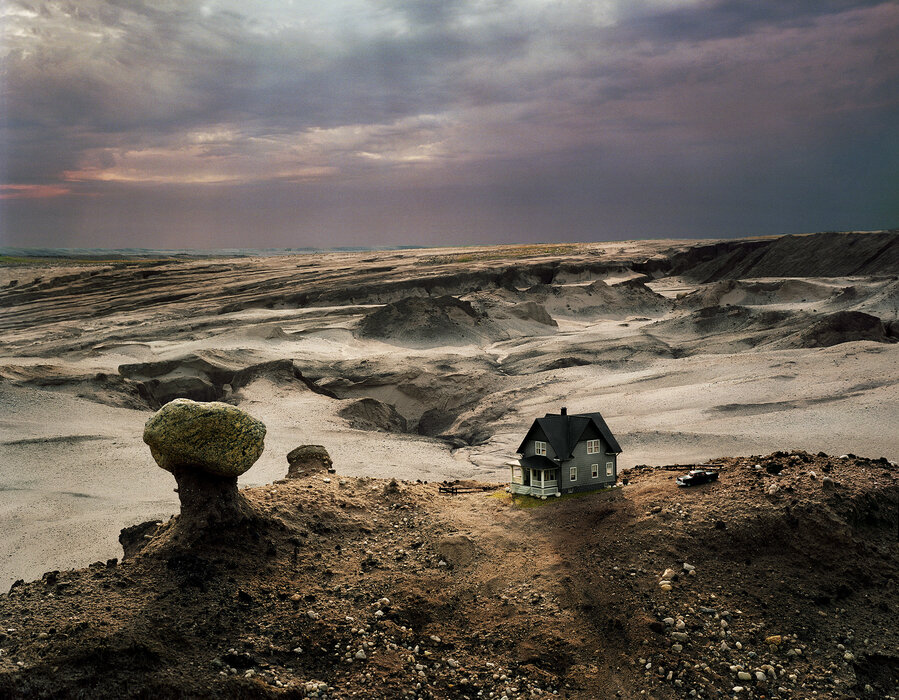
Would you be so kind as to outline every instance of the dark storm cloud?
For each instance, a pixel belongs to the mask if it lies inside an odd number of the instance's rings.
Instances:
[[[706,41],[711,39],[740,36],[771,26],[809,26],[819,16],[838,14],[849,10],[886,4],[881,0],[793,0],[786,2],[779,0],[714,0],[706,3],[647,13],[638,7],[630,18],[621,24],[629,37],[636,38],[651,37],[657,41],[670,42],[687,40],[694,41]]]
[[[801,229],[821,220],[820,210],[864,228],[899,216],[878,187],[848,187],[897,162],[899,4],[839,0],[776,2],[772,0],[443,1],[353,0],[337,3],[194,0],[187,2],[80,1],[70,2],[10,1],[3,12],[0,180],[8,186],[0,213],[3,237],[26,243],[33,230],[52,231],[70,211],[77,230],[114,230],[137,204],[168,218],[153,225],[177,228],[181,240],[202,228],[203,212],[231,237],[242,233],[234,208],[264,201],[273,244],[296,244],[290,232],[309,236],[317,229],[352,239],[378,220],[383,241],[436,227],[457,237],[477,226],[481,237],[529,236],[566,237],[552,222],[563,222],[567,232],[627,230],[629,236],[685,232],[691,219],[708,235],[729,217],[770,229],[774,219],[745,211],[777,194],[771,179],[804,178],[804,193],[773,209]],[[596,225],[603,213],[616,227]],[[732,197],[722,183],[743,190]]]

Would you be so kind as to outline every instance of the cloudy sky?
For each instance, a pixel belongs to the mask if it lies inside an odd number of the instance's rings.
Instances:
[[[267,247],[599,240],[648,237],[700,237],[899,227],[899,3],[855,0],[330,0],[0,0],[0,245],[131,247]]]

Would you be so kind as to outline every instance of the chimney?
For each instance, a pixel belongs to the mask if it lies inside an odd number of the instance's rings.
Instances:
[[[561,406],[561,415],[563,416],[567,416],[567,408],[563,406],[562,408]]]

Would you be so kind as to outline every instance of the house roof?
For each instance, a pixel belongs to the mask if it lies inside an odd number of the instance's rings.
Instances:
[[[520,465],[530,468],[557,468],[558,464],[548,457],[541,455],[533,455],[519,459]]]
[[[621,448],[599,412],[592,413],[567,415],[561,414],[547,414],[543,417],[535,420],[517,451],[523,454],[525,445],[535,428],[540,428],[557,456],[563,461],[571,458],[574,449],[589,426],[593,425],[608,446],[610,453],[621,453]]]

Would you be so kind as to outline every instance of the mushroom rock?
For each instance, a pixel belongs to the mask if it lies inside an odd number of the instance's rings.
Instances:
[[[287,456],[289,466],[287,475],[288,479],[296,478],[331,469],[332,461],[327,450],[323,445],[309,445],[302,445],[290,451]]]
[[[238,522],[253,517],[253,509],[237,489],[237,477],[247,471],[263,452],[266,429],[262,422],[233,406],[218,402],[200,402],[179,398],[164,405],[146,424],[143,437],[158,465],[174,475],[181,504],[180,527],[202,527],[214,524]]]

